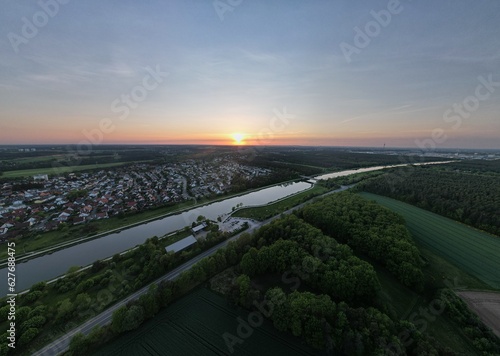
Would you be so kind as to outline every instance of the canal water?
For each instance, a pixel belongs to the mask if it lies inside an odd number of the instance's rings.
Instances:
[[[312,184],[303,182],[278,185],[205,205],[179,214],[169,216],[133,227],[73,246],[24,262],[18,263],[16,267],[16,292],[27,289],[36,282],[52,279],[65,273],[71,266],[86,266],[97,260],[109,257],[143,243],[149,238],[156,236],[161,236],[176,231],[192,224],[200,214],[215,221],[219,215],[230,213],[237,204],[244,206],[263,205],[310,188]],[[0,292],[2,297],[7,294],[7,283],[0,283]],[[7,271],[4,267],[0,272],[0,276],[4,276],[7,282]]]

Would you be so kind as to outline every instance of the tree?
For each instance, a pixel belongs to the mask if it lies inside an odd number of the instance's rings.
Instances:
[[[61,303],[60,301],[58,308],[57,307],[56,321],[60,322],[69,320],[72,315],[74,311],[74,306],[72,302],[68,299],[64,299]]]
[[[139,303],[142,307],[144,311],[144,319],[148,319],[152,317],[158,312],[159,308],[158,303],[156,299],[156,290],[154,289],[150,289],[146,294],[142,295],[139,299]]]
[[[287,297],[281,288],[275,287],[276,288],[269,289],[266,294],[266,299],[272,307],[272,318],[274,326],[279,330],[284,331],[288,329],[289,323],[289,317],[287,301]]]
[[[46,282],[42,281],[43,282],[39,282],[32,285],[30,289],[31,293],[33,291],[44,291],[46,287]]]
[[[73,354],[74,355],[86,355],[91,345],[90,341],[86,336],[79,332],[74,335],[70,342],[69,349]]]
[[[78,294],[75,300],[76,307],[78,311],[81,311],[86,309],[90,306],[91,302],[91,297],[86,293],[81,293],[79,294]]]
[[[243,273],[249,276],[254,276],[257,265],[257,259],[258,251],[253,246],[242,258],[240,264]]]
[[[126,306],[122,306],[113,313],[112,318],[112,325],[111,323],[112,330],[119,334],[125,330],[125,320],[127,313],[128,310]]]
[[[144,321],[144,310],[141,306],[135,305],[133,305],[127,312],[125,316],[123,325],[125,331],[129,331],[138,328],[140,324]]]
[[[30,328],[24,332],[20,337],[19,340],[19,344],[24,345],[26,345],[36,337],[39,333],[39,329],[35,328]]]
[[[84,281],[83,281],[78,285],[76,289],[77,293],[82,293],[80,292],[86,291],[90,289],[94,286],[94,280],[92,279],[88,279]]]
[[[250,279],[248,275],[242,274],[236,279],[236,283],[238,287],[239,293],[239,304],[245,307],[249,307],[251,302],[252,301],[248,301],[248,299],[250,288]]]

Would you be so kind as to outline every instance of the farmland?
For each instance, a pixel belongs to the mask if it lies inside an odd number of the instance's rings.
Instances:
[[[500,238],[462,224],[452,220],[413,206],[393,199],[368,193],[360,193],[363,197],[373,200],[403,216],[410,231],[418,244],[445,258],[466,272],[476,277],[495,289],[500,289],[500,277],[498,273],[500,269],[500,261],[498,257],[500,253]]]
[[[117,162],[115,163],[110,163],[98,164],[74,166],[56,166],[56,168],[41,168],[20,170],[8,171],[4,172],[2,176],[4,178],[12,178],[25,177],[40,174],[49,174],[47,175],[56,174],[68,173],[72,172],[89,170],[114,167],[120,166],[131,162]]]
[[[139,329],[122,336],[99,351],[96,355],[170,355],[174,354],[197,355],[204,355],[208,354],[221,355],[229,354],[230,352],[223,338],[223,333],[230,333],[237,337],[238,317],[246,319],[248,314],[229,305],[225,299],[207,289],[202,288],[197,290],[176,302],[161,312]],[[234,355],[275,355],[279,354],[296,355],[316,354],[309,348],[301,344],[299,339],[275,330],[271,323],[266,321],[262,326],[256,327],[248,338],[234,346]]]

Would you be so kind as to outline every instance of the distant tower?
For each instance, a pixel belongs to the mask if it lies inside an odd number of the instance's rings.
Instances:
[[[383,149],[385,149],[386,144],[384,142]]]

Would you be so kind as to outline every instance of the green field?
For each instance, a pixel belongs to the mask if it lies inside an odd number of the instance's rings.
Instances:
[[[495,289],[500,289],[500,238],[481,231],[447,218],[390,198],[364,192],[359,194],[368,199],[373,200],[403,216],[409,229],[418,245],[426,248],[449,261],[471,275],[476,277]]]
[[[312,188],[284,199],[263,206],[244,208],[239,210],[232,214],[232,216],[237,217],[248,218],[262,221],[266,219],[279,214],[313,197],[326,193],[329,189],[318,185],[316,185]]]
[[[114,167],[134,162],[119,162],[117,163],[95,164],[91,165],[69,166],[65,166],[53,168],[43,168],[11,171],[7,171],[3,173],[2,178],[13,178],[30,176],[40,174],[46,174],[50,175],[67,173],[79,171],[98,169],[105,168]]]
[[[135,356],[148,355],[225,355],[231,354],[223,338],[224,333],[229,333],[237,337],[238,317],[246,321],[249,313],[229,305],[224,298],[207,289],[203,288],[195,291],[171,305],[138,329],[120,337],[100,350],[96,355],[131,355]],[[241,343],[234,345],[234,355],[313,355],[318,353],[301,343],[300,339],[276,330],[269,321],[265,321],[262,325],[254,328],[252,333]]]

